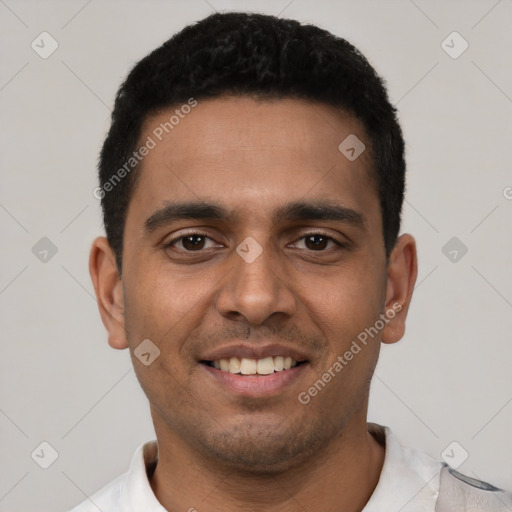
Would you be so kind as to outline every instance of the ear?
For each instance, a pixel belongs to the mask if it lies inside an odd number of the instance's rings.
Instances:
[[[89,271],[94,287],[100,313],[103,323],[108,332],[108,341],[111,347],[118,349],[123,349],[128,347],[124,326],[124,309],[122,283],[117,267],[114,252],[105,237],[99,237],[94,240],[91,249],[89,263]]]
[[[414,288],[417,276],[417,259],[416,244],[414,238],[408,234],[404,234],[399,237],[391,254],[388,262],[386,295],[385,306],[385,315],[388,320],[385,327],[382,332],[382,337],[381,341],[384,343],[394,343],[400,340],[404,336],[406,319]]]

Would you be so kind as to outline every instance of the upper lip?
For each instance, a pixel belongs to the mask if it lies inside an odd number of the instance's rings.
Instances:
[[[305,354],[298,349],[279,344],[257,345],[252,345],[245,343],[225,346],[217,348],[204,354],[200,358],[201,361],[214,361],[222,359],[228,359],[232,357],[256,359],[262,359],[268,357],[273,357],[277,356],[290,357],[298,362],[307,360],[309,358]]]

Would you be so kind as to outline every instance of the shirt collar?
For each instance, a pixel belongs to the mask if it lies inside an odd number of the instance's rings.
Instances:
[[[434,459],[427,454],[420,451],[402,446],[388,427],[370,423],[367,428],[377,440],[385,440],[385,458],[378,484],[362,512],[381,512],[385,510],[405,512],[430,512],[434,511],[439,491],[440,472],[442,468],[442,463]]]
[[[132,458],[124,488],[121,491],[121,496],[122,510],[126,510],[132,512],[139,512],[143,510],[147,512],[168,512],[157,499],[153,492],[148,478],[148,474],[153,472],[158,460],[158,445],[156,439],[140,445],[136,450]]]

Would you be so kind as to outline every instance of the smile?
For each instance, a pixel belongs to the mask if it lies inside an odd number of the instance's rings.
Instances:
[[[288,356],[276,356],[274,357],[267,357],[259,359],[234,357],[228,358],[224,358],[213,361],[203,361],[203,363],[220,371],[241,375],[269,375],[275,372],[279,372],[293,368],[301,363]]]
[[[242,397],[263,398],[277,395],[282,393],[297,381],[309,365],[307,360],[298,362],[289,357],[276,356],[261,359],[241,358],[234,357],[213,361],[202,361],[199,367],[204,369],[213,386],[219,386],[230,394]],[[222,364],[225,369],[215,367]],[[232,361],[233,366],[231,371]]]

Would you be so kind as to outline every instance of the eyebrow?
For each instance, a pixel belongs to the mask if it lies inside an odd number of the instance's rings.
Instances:
[[[363,228],[367,226],[367,219],[362,213],[347,207],[331,202],[316,201],[312,202],[299,201],[285,204],[277,208],[273,214],[273,224],[284,221],[309,221],[316,220],[341,222],[358,227]],[[218,204],[201,202],[176,202],[168,205],[154,212],[144,223],[144,231],[148,235],[163,226],[174,222],[187,219],[196,220],[211,220],[228,221],[234,216],[226,208]]]

